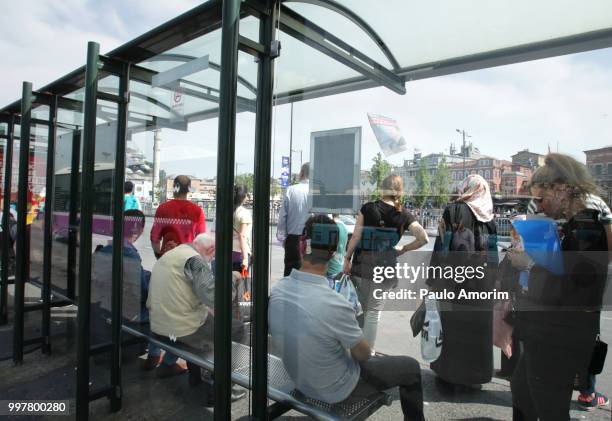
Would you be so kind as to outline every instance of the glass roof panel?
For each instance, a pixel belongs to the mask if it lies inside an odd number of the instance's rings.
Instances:
[[[289,1],[284,5],[293,10],[347,43],[385,67],[392,68],[392,65],[372,39],[356,24],[348,18],[344,17],[336,12],[316,5]],[[359,16],[367,22],[371,13],[371,9],[369,15]]]
[[[419,2],[400,0],[386,0],[380,3],[381,10],[373,10],[371,0],[336,0],[341,4],[349,8],[363,18],[381,37],[404,68],[522,45],[535,43],[599,30],[612,28],[612,9],[609,0],[591,0],[587,2],[578,2],[574,0],[517,0],[510,2],[483,0]],[[327,12],[319,11],[310,15],[312,19],[323,19]],[[327,30],[335,32],[335,26],[327,26]]]
[[[276,60],[275,79],[275,93],[283,93],[347,79],[360,76],[360,74],[339,62],[307,45],[284,32],[279,30],[277,37],[281,43],[281,54]]]

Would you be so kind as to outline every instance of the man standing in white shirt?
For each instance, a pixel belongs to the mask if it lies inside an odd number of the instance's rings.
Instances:
[[[309,186],[309,162],[302,165],[299,177],[299,183],[291,186],[287,190],[281,206],[277,228],[277,239],[283,243],[285,251],[284,262],[284,276],[288,276],[294,268],[299,269],[301,265],[300,236],[302,235],[305,223],[309,216],[308,202]]]

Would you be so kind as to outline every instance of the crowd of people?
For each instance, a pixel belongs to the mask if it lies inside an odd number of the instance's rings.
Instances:
[[[511,301],[503,322],[512,326],[512,358],[504,362],[502,375],[511,380],[513,420],[568,420],[573,389],[581,391],[577,402],[586,410],[608,405],[608,398],[595,390],[595,373],[589,372],[597,337],[612,240],[612,214],[601,198],[585,166],[568,156],[550,153],[529,180],[533,202],[529,209],[557,222],[563,269],[555,272],[528,253],[515,229],[513,242],[500,260],[492,198],[487,181],[475,174],[465,177],[457,198],[444,209],[430,265],[467,265],[487,267],[483,277],[460,283],[450,279],[426,279],[430,291],[508,291]],[[308,209],[309,163],[301,167],[299,182],[287,189],[280,210],[277,237],[284,247],[284,274],[272,287],[269,300],[269,330],[272,350],[281,358],[299,393],[333,404],[398,386],[402,411],[406,420],[424,420],[421,366],[414,356],[388,356],[375,352],[378,327],[385,301],[374,297],[373,289],[391,290],[399,285],[395,276],[378,283],[372,279],[375,267],[395,267],[400,257],[430,243],[427,232],[403,205],[404,188],[400,177],[391,174],[382,182],[380,199],[362,205],[351,237],[337,215],[311,214]],[[202,210],[187,200],[190,181],[185,175],[174,180],[174,198],[158,207],[149,239],[157,260],[150,272],[144,270],[134,243],[144,232],[145,218],[132,201],[126,188],[124,243],[124,317],[132,322],[149,323],[152,333],[204,350],[213,346],[215,237],[207,232]],[[441,388],[453,390],[478,390],[494,376],[493,360],[495,300],[449,298],[438,301],[443,337],[441,354],[430,366]],[[249,192],[245,186],[234,187],[234,235],[232,261],[235,287],[248,275],[252,254],[252,214],[244,205]],[[175,356],[151,343],[142,369],[156,370],[160,378],[189,372],[190,384],[201,383],[200,368],[181,364]],[[102,268],[108,267],[112,249],[111,243],[94,253],[93,294],[104,289],[110,281]],[[338,279],[349,277],[361,310],[336,288]],[[244,319],[232,319],[232,341],[245,341]],[[109,297],[98,296],[101,307],[110,306]],[[245,393],[234,387],[232,398],[239,399]],[[405,233],[410,233],[410,240],[399,245]]]

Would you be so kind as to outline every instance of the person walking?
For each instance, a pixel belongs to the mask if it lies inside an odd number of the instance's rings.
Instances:
[[[248,188],[244,185],[238,185],[234,187],[234,207],[233,230],[234,230],[233,245],[232,270],[239,272],[249,269],[251,252],[251,237],[253,220],[251,212],[243,206],[248,194]]]
[[[124,184],[124,211],[133,210],[142,210],[141,205],[137,198],[135,197],[134,192],[134,184],[130,181],[126,181]]]
[[[489,300],[459,298],[461,291],[489,292],[493,290],[496,277],[497,255],[496,228],[493,211],[493,204],[488,182],[480,175],[472,174],[464,179],[459,189],[459,197],[445,208],[440,223],[438,245],[442,248],[433,252],[430,266],[483,268],[484,277],[461,280],[441,278],[427,280],[428,285],[435,291],[454,291],[456,299],[440,300],[441,309],[440,314],[444,336],[444,341],[440,357],[429,366],[436,373],[439,384],[451,388],[458,386],[466,386],[478,389],[480,385],[490,381],[493,373],[493,301]]]
[[[589,376],[588,370],[598,334],[601,305],[606,284],[609,255],[610,231],[601,220],[602,211],[587,208],[588,198],[597,194],[598,189],[585,166],[569,156],[554,153],[546,156],[544,165],[533,174],[529,185],[538,210],[553,220],[564,220],[560,228],[560,247],[562,254],[562,270],[551,271],[548,265],[537,263],[525,252],[512,251],[507,254],[516,268],[529,271],[529,279],[524,293],[517,302],[516,321],[519,328],[523,351],[511,382],[514,421],[536,420],[547,421],[559,421],[568,420],[573,387],[577,375],[584,380]],[[589,397],[584,397],[590,407],[607,405],[608,399],[595,392],[593,382]]]
[[[284,276],[289,276],[293,268],[298,270],[301,265],[300,237],[303,233],[305,223],[309,216],[308,202],[309,186],[309,163],[304,163],[301,168],[298,183],[289,187],[286,192],[279,213],[279,218],[277,228],[277,239],[283,243],[285,253],[284,256]]]
[[[363,329],[364,337],[374,352],[379,320],[384,304],[384,300],[375,298],[374,289],[388,290],[397,286],[397,281],[395,277],[385,279],[381,284],[373,281],[375,267],[396,267],[397,257],[409,251],[418,249],[428,243],[428,237],[426,232],[413,215],[402,207],[403,185],[401,177],[391,174],[382,181],[382,199],[364,204],[360,209],[354,231],[346,251],[343,268],[344,273],[350,274],[358,293],[358,297],[363,309],[364,315],[358,317],[359,324]],[[394,248],[402,237],[405,231],[409,231],[415,239],[398,250]]]

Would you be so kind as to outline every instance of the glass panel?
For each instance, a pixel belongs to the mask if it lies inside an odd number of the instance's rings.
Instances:
[[[54,182],[53,213],[52,218],[53,222],[52,233],[53,242],[52,275],[52,285],[71,297],[75,292],[77,283],[78,263],[78,252],[77,245],[79,233],[78,224],[80,173],[79,169],[81,153],[81,141],[82,127],[77,125],[70,128],[58,128],[56,142],[54,169]],[[58,115],[78,114],[59,109]],[[76,165],[73,165],[73,153],[77,154]]]
[[[100,123],[96,126],[95,153],[95,168],[93,186],[89,187],[93,190],[93,207],[92,250],[82,251],[92,253],[91,284],[91,315],[92,319],[91,338],[92,345],[110,342],[112,338],[109,321],[112,316],[112,283],[113,269],[112,265],[113,235],[113,204],[116,145],[117,139],[117,104],[98,100],[98,121],[102,112],[106,119],[113,122]],[[92,358],[91,381],[94,388],[103,387],[110,382],[110,354],[106,353],[98,358]],[[124,304],[132,305],[131,297],[124,296]],[[124,312],[124,318],[131,318],[130,312]],[[85,194],[86,187],[82,185],[82,194]],[[127,279],[126,283],[130,285],[131,279]]]
[[[32,109],[32,118],[41,120],[48,121],[49,117],[49,106],[45,105],[39,105]]]
[[[41,283],[43,274],[44,226],[44,219],[41,210],[41,205],[44,210],[44,199],[46,195],[46,179],[47,157],[48,135],[48,127],[41,125],[33,125],[31,128],[31,134],[29,160],[28,183],[28,203],[27,205],[28,213],[26,221],[28,228],[28,232],[30,248],[30,266],[29,277],[35,283]]]
[[[282,48],[280,57],[276,59],[276,84],[275,88],[277,93],[285,93],[336,81],[360,76],[360,74],[314,49],[307,47],[301,42],[282,31],[278,31],[277,38],[281,41]]]
[[[201,418],[203,410],[209,416],[214,408],[203,407],[212,397],[211,373],[193,366],[190,374],[163,381],[176,390],[187,389],[189,383],[197,384],[158,409],[155,403],[159,400],[157,375],[172,375],[185,370],[186,363],[171,351],[162,352],[171,344],[182,348],[188,342],[200,350],[202,358],[212,362],[212,348],[214,286],[208,285],[198,290],[203,294],[197,295],[190,280],[185,278],[184,268],[188,259],[195,258],[191,263],[203,265],[204,277],[198,270],[196,282],[209,282],[212,278],[208,243],[209,239],[204,239],[207,256],[202,257],[190,245],[196,236],[205,232],[214,235],[216,200],[217,140],[218,121],[216,113],[220,72],[193,60],[207,56],[217,64],[220,57],[220,32],[216,31],[140,64],[158,71],[170,80],[170,85],[151,87],[139,82],[131,82],[131,96],[126,151],[126,168],[124,198],[124,247],[123,322],[131,328],[145,332],[166,344],[161,347],[152,342],[125,348],[124,376],[134,376],[134,381],[123,390],[124,399],[137,399],[146,405],[148,416],[164,418],[167,410],[190,417]],[[168,285],[190,304],[171,307]],[[97,259],[102,259],[112,246],[105,244],[104,248],[94,254]],[[194,65],[191,69],[180,68],[185,62]],[[147,296],[151,299],[149,310],[144,306]],[[153,371],[152,375],[142,373],[143,369]]]
[[[527,0],[509,3],[500,3],[478,0],[471,2],[468,9],[462,4],[452,1],[417,4],[398,0],[385,1],[384,10],[372,14],[372,3],[366,0],[340,0],[339,2],[365,20],[380,35],[403,67],[411,67],[453,58],[580,34],[610,28],[612,21],[612,11],[605,0],[597,0],[584,5],[579,5],[571,0],[531,2]],[[348,32],[349,24],[338,14],[335,20],[328,10],[311,6],[289,4],[293,8],[303,11],[306,16],[315,22],[322,22],[325,29],[333,33],[346,34],[345,40],[357,44],[357,48],[368,45],[359,31]],[[551,16],[550,10],[558,12],[559,18]]]

